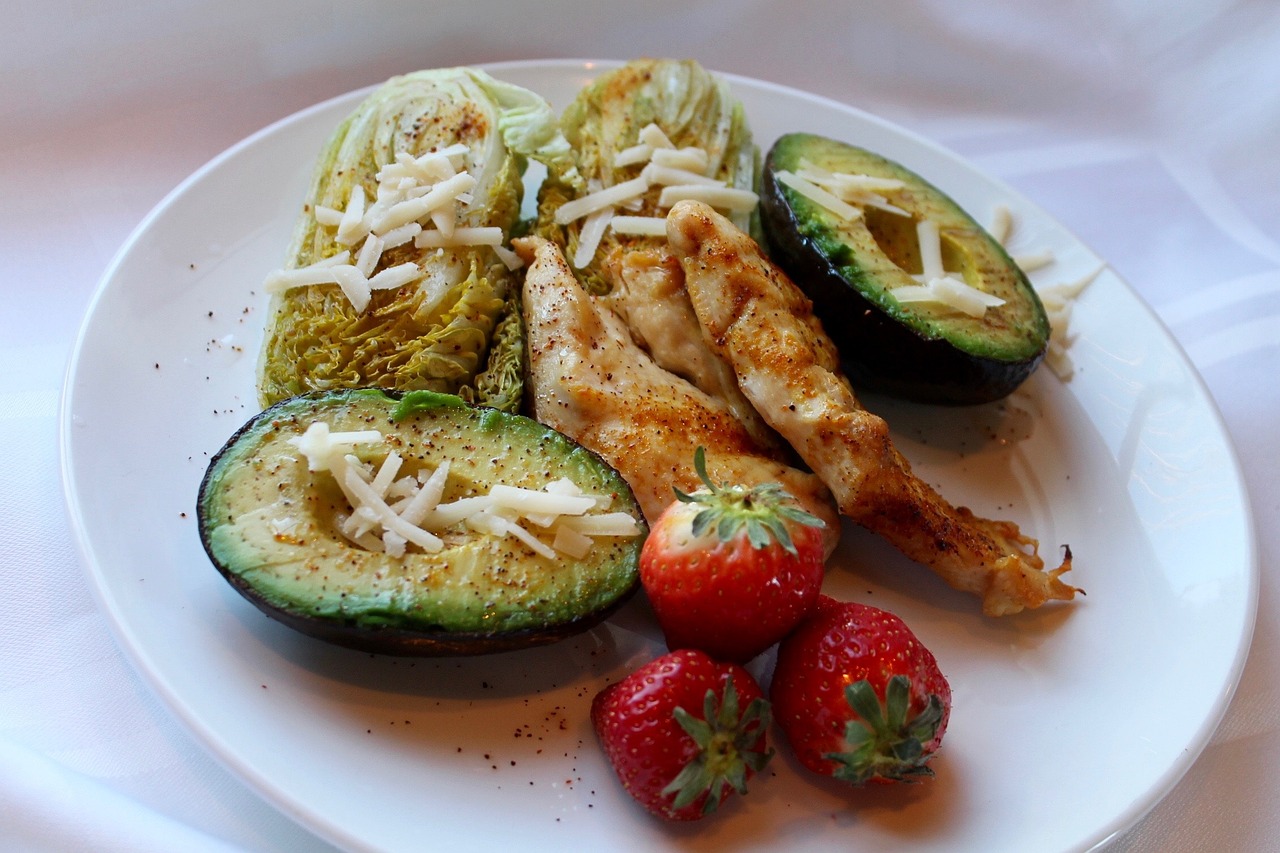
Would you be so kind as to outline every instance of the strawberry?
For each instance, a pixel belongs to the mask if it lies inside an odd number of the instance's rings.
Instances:
[[[770,690],[775,718],[800,762],[812,771],[852,783],[910,781],[933,775],[928,763],[938,749],[949,721],[951,690],[934,657],[897,615],[863,604],[837,601],[822,595],[809,618],[780,644]]]
[[[672,821],[696,820],[712,812],[732,793],[746,794],[746,781],[765,767],[774,752],[767,749],[766,732],[770,723],[770,707],[755,679],[740,665],[721,663],[694,649],[666,653],[601,691],[592,702],[591,719],[601,745],[626,791],[651,813]]]
[[[695,468],[705,487],[690,495],[675,489],[677,499],[655,521],[643,546],[639,566],[641,580],[670,649],[698,648],[719,660],[743,663],[759,654],[784,637],[810,610],[820,590],[824,572],[823,521],[802,510],[779,484],[771,483],[749,487],[713,484],[707,474],[704,450],[700,446],[694,455]]]

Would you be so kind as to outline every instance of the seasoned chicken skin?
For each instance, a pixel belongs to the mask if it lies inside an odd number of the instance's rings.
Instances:
[[[513,242],[527,266],[523,295],[529,363],[528,379],[535,419],[560,431],[601,455],[623,475],[651,523],[675,498],[674,487],[690,493],[702,486],[693,464],[696,447],[706,448],[708,474],[713,481],[747,484],[779,482],[803,508],[824,521],[826,552],[834,551],[841,524],[828,488],[814,474],[791,467],[757,444],[724,403],[656,364],[633,340],[618,316],[579,286],[557,243],[529,236]]]
[[[1078,591],[1058,578],[1070,568],[1070,553],[1059,568],[1046,572],[1035,543],[1010,522],[988,520],[953,506],[912,473],[908,461],[893,447],[885,421],[862,408],[840,369],[836,351],[802,292],[762,255],[756,242],[705,204],[680,201],[667,216],[668,239],[685,272],[685,284],[697,316],[714,351],[732,365],[744,394],[770,425],[783,436],[832,491],[842,514],[884,537],[911,558],[928,566],[954,588],[980,595],[984,614],[1003,615],[1037,607],[1050,600],[1070,600]]]

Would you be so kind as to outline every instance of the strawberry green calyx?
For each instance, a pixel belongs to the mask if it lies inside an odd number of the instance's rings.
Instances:
[[[718,486],[711,481],[706,468],[705,449],[700,446],[695,450],[694,467],[706,490],[690,494],[674,488],[676,498],[681,502],[698,504],[703,508],[692,518],[691,527],[694,536],[701,536],[713,531],[720,541],[728,542],[744,530],[752,548],[763,549],[775,540],[789,554],[796,554],[797,550],[787,527],[787,521],[814,527],[825,527],[822,520],[800,508],[792,496],[779,483],[765,483],[748,488],[740,485],[722,484]]]
[[[771,719],[770,702],[755,697],[740,714],[738,693],[730,677],[726,682],[722,701],[717,698],[713,689],[706,690],[702,719],[680,707],[674,708],[674,715],[681,728],[698,744],[697,754],[662,791],[663,796],[675,795],[672,808],[680,809],[695,803],[702,794],[707,794],[702,810],[703,814],[712,814],[731,788],[740,794],[746,794],[748,771],[760,772],[773,757],[774,750],[761,751],[756,745],[762,743],[761,734],[768,729]]]
[[[875,778],[897,781],[914,781],[934,774],[927,764],[932,755],[923,748],[934,740],[943,717],[943,707],[938,695],[930,694],[925,709],[909,719],[910,683],[906,676],[896,674],[887,683],[883,705],[868,681],[864,679],[847,686],[845,692],[846,700],[857,716],[846,724],[845,739],[847,747],[845,751],[829,753],[825,756],[838,764],[832,776],[855,785],[861,785]]]

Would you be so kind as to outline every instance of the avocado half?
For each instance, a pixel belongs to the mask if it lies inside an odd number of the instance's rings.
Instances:
[[[350,648],[391,655],[440,656],[491,653],[550,643],[586,630],[606,618],[639,587],[638,557],[647,528],[633,493],[619,474],[596,454],[530,418],[467,404],[455,396],[425,392],[395,393],[362,389],[314,393],[282,400],[245,423],[213,458],[199,488],[198,513],[201,542],[216,568],[239,593],[271,617],[307,635]],[[351,450],[376,468],[392,448],[404,461],[401,471],[433,470],[446,458],[450,467],[442,503],[486,493],[497,483],[536,490],[565,477],[587,494],[611,497],[609,511],[625,511],[637,521],[638,535],[599,538],[582,559],[542,557],[513,537],[478,533],[461,524],[441,534],[446,546],[435,554],[409,547],[402,557],[362,547],[344,536],[337,525],[351,507],[330,472],[313,472],[293,440],[321,420],[334,432],[377,429],[384,441]]]
[[[838,348],[846,372],[856,388],[926,403],[975,404],[1001,399],[1017,388],[1044,359],[1051,330],[1043,306],[1026,277],[1001,246],[950,197],[904,166],[865,149],[813,134],[793,133],[778,138],[765,158],[759,211],[766,248],[773,261],[813,300],[816,315]],[[939,228],[944,267],[964,277],[965,283],[1006,301],[977,318],[929,303],[901,303],[892,295],[895,287],[917,283],[911,276],[922,271],[916,224],[923,219],[932,220]],[[798,171],[806,162],[828,171],[900,180],[905,188],[893,191],[889,199],[909,217],[867,206],[859,219],[847,220],[778,181],[778,171]]]

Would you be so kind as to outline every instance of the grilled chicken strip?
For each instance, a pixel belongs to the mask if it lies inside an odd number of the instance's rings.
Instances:
[[[578,285],[558,245],[542,238],[530,237],[514,241],[515,248],[527,264],[523,298],[529,361],[528,379],[535,419],[562,432],[601,455],[620,472],[631,487],[650,523],[675,499],[673,487],[690,492],[703,486],[692,464],[697,446],[706,448],[708,474],[714,481],[746,484],[779,482],[805,510],[824,520],[826,554],[834,550],[841,526],[830,491],[814,474],[788,466],[757,444],[725,404],[656,364],[633,340],[618,316]]]
[[[810,301],[784,274],[764,258],[756,242],[705,204],[681,201],[667,215],[668,239],[685,272],[685,283],[695,311],[714,350],[732,365],[745,396],[832,490],[842,514],[887,539],[909,557],[928,566],[954,588],[979,595],[986,615],[1006,615],[1056,600],[1071,600],[1078,591],[1058,578],[1070,568],[1070,552],[1060,567],[1046,572],[1033,539],[1022,534],[1015,523],[982,519],[965,508],[955,508],[911,472],[909,463],[893,446],[884,420],[862,408],[839,366],[836,350],[812,312]]]
[[[678,260],[667,247],[634,249],[624,246],[610,253],[604,265],[606,276],[613,287],[601,300],[622,319],[635,342],[647,352],[660,367],[685,379],[707,394],[724,403],[760,446],[768,451],[789,454],[789,446],[767,424],[742,393],[732,368],[709,347],[684,286],[684,274]]]

